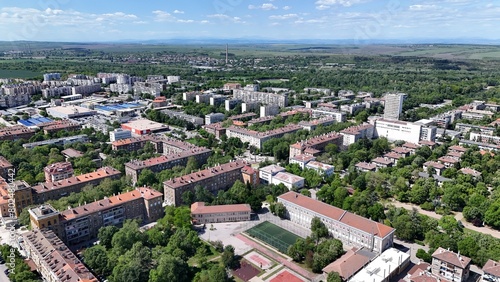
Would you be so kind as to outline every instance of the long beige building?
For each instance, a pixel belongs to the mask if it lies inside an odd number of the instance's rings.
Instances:
[[[56,235],[52,230],[33,230],[22,235],[23,239],[23,246],[28,258],[32,260],[36,266],[37,270],[45,281],[52,282],[98,282],[98,280],[82,262],[78,258]]]
[[[342,145],[343,141],[343,136],[335,132],[331,132],[329,133],[313,137],[309,139],[295,143],[290,146],[289,158],[292,158],[298,155],[304,154],[308,155],[315,156],[323,152],[324,148],[329,144],[334,144],[338,146],[339,149]]]
[[[278,196],[278,202],[282,203],[286,209],[286,216],[293,222],[305,226],[310,226],[313,218],[318,217],[325,225],[333,237],[341,240],[344,244],[360,248],[365,248],[376,253],[380,253],[393,246],[393,238],[395,229],[385,225],[346,211],[341,209],[292,191]]]
[[[223,222],[248,221],[249,219],[250,221],[251,209],[250,205],[246,204],[220,205],[206,206],[204,202],[196,202],[191,205],[191,211],[192,223],[195,224],[218,223]]]
[[[164,189],[165,203],[168,205],[173,205],[178,206],[182,204],[182,194],[188,191],[195,192],[195,187],[198,185],[206,189],[212,193],[215,193],[220,190],[226,190],[232,186],[237,180],[244,181],[243,176],[242,169],[248,165],[246,161],[238,160],[202,170],[169,180],[164,182]]]

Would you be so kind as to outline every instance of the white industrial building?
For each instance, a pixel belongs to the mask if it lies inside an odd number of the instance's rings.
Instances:
[[[57,117],[63,119],[76,118],[94,115],[96,114],[96,110],[91,110],[83,107],[75,106],[58,106],[54,107],[51,107],[46,109],[47,114],[53,117]]]
[[[131,138],[132,136],[132,135],[131,131],[119,128],[117,129],[112,130],[114,131],[109,132],[110,140],[112,142],[119,140]]]
[[[410,255],[407,253],[394,248],[390,248],[383,252],[381,255],[376,258],[349,280],[349,282],[384,282],[389,281],[393,277],[399,274],[409,265],[410,261]]]

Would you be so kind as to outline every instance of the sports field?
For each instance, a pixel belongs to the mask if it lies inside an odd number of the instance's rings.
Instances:
[[[267,221],[265,221],[247,230],[246,233],[253,237],[262,241],[272,246],[277,249],[281,252],[286,254],[289,246],[294,244],[299,237],[300,237],[282,228]]]

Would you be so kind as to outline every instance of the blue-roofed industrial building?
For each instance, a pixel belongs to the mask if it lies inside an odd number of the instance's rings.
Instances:
[[[52,120],[48,118],[44,117],[38,117],[34,118],[30,118],[26,120],[19,120],[17,123],[24,126],[29,127],[35,127],[39,124],[49,122],[53,121]]]

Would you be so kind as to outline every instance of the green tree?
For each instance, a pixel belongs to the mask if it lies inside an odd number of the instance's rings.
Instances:
[[[85,263],[99,275],[107,275],[112,271],[108,267],[108,258],[106,250],[104,246],[100,245],[96,245],[92,247],[85,250],[83,255]]]
[[[329,236],[329,233],[327,228],[320,218],[314,216],[311,222],[311,230],[312,234],[311,235],[317,243],[321,238],[325,238]]]
[[[160,282],[183,281],[189,281],[189,267],[186,262],[181,259],[181,258],[170,255],[164,255],[159,258],[158,266],[150,271],[149,282]]]
[[[98,232],[98,237],[100,245],[104,246],[106,249],[110,249],[112,245],[111,243],[113,237],[115,233],[119,231],[119,230],[120,229],[115,226],[111,225],[112,226],[101,227]]]
[[[339,274],[340,273],[334,272],[329,272],[327,278],[327,282],[342,282],[342,280]]]
[[[137,242],[142,242],[145,238],[145,234],[139,231],[139,226],[137,221],[131,220],[126,220],[122,228],[113,235],[111,243],[113,250],[117,251],[117,253],[122,253],[132,248],[133,245]]]
[[[140,187],[145,186],[150,186],[158,182],[158,180],[155,173],[154,174],[151,170],[146,168],[142,170],[138,178],[137,185],[138,186]]]
[[[233,268],[233,267],[235,263],[235,250],[233,246],[231,245],[227,245],[224,249],[224,250],[221,256],[221,261],[224,266],[224,267],[229,268]]]

